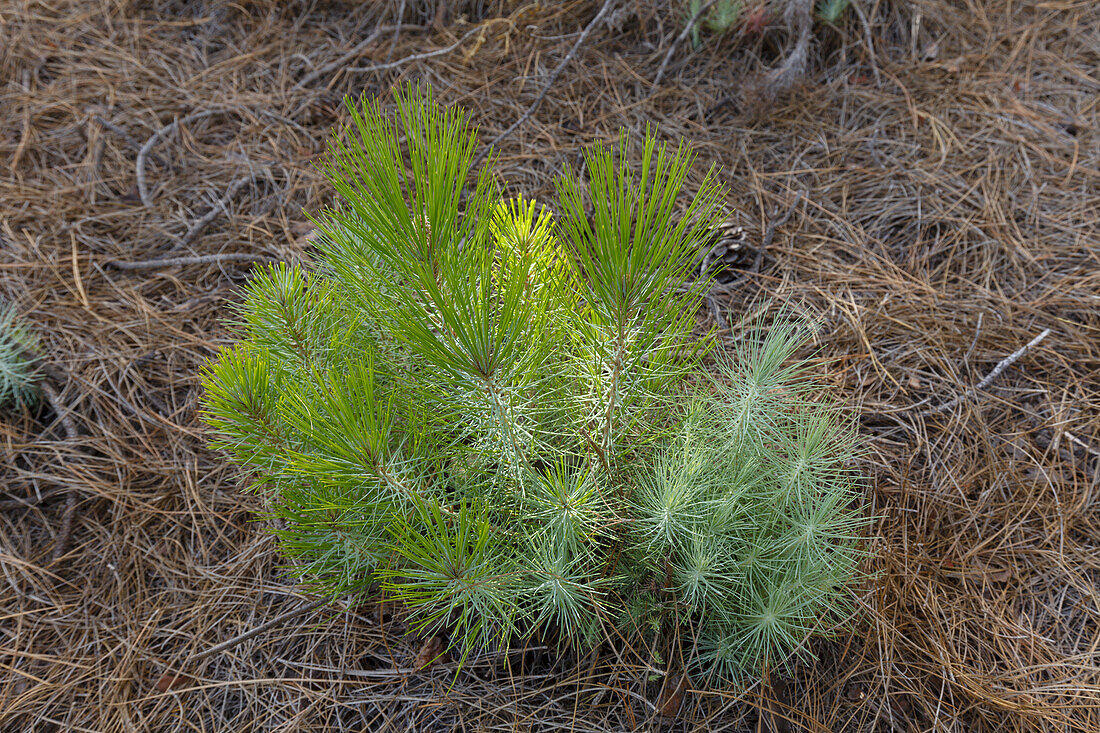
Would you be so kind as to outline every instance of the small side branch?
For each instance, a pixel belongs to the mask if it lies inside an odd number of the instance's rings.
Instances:
[[[116,269],[130,271],[196,264],[205,264],[227,262],[277,262],[276,258],[265,255],[245,253],[225,253],[219,254],[158,259],[141,261],[124,261],[116,260],[106,261],[105,265]]]
[[[943,413],[953,408],[964,400],[972,397],[979,391],[987,387],[1008,368],[1041,342],[1051,333],[1051,329],[1047,328],[1025,345],[1002,360],[975,387],[968,389],[957,397],[934,408],[931,408],[920,413],[920,417],[927,417]]]

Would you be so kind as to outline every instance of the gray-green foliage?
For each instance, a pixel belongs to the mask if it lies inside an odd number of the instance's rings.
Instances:
[[[0,404],[13,403],[19,406],[32,403],[38,398],[38,384],[40,377],[36,364],[37,360],[38,343],[37,339],[27,326],[18,316],[15,307],[9,304],[0,304]]]
[[[701,33],[702,26],[714,34],[723,34],[736,25],[744,10],[744,0],[716,0],[704,11],[705,0],[686,0],[685,12],[689,21],[698,16],[698,20],[690,28],[693,47],[697,50],[702,46]],[[851,4],[851,0],[817,0],[816,11],[818,18],[828,23],[836,23]]]
[[[333,144],[326,168],[340,203],[321,215],[320,262],[313,272],[283,264],[256,272],[238,309],[239,340],[205,371],[205,417],[283,522],[280,545],[304,579],[326,594],[383,592],[407,605],[414,630],[446,634],[463,654],[533,633],[550,633],[567,642],[592,641],[616,627],[621,638],[681,638],[701,673],[728,677],[784,662],[808,636],[845,612],[864,522],[853,477],[846,466],[855,442],[794,355],[806,335],[797,326],[781,321],[731,355],[719,353],[713,378],[700,366],[714,340],[694,337],[695,313],[707,282],[690,280],[698,251],[722,212],[714,169],[706,174],[686,208],[680,205],[693,156],[685,146],[659,145],[651,133],[641,141],[637,167],[627,163],[632,141],[624,134],[615,153],[601,144],[585,153],[584,174],[567,168],[557,181],[556,211],[502,194],[489,165],[473,171],[476,136],[459,109],[441,109],[426,92],[411,87],[396,94],[396,117],[387,117],[376,102],[350,105],[352,125]]]
[[[817,9],[818,16],[824,21],[830,23],[835,23],[840,17],[850,4],[852,0],[820,0]]]
[[[717,0],[703,13],[705,0],[688,0],[686,9],[689,20],[698,16],[699,20],[691,27],[691,32],[693,47],[697,49],[701,47],[700,26],[704,25],[709,31],[719,34],[725,33],[734,25],[741,16],[744,4],[743,0]]]

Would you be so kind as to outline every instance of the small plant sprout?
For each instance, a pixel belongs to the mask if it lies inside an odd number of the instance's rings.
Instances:
[[[709,3],[704,0],[688,0],[687,5],[688,20],[698,18],[699,22],[694,23],[691,29],[693,47],[697,50],[701,47],[700,30],[699,25],[705,25],[712,33],[723,34],[736,24],[742,13],[744,4],[743,0],[715,0]]]
[[[39,342],[27,325],[20,319],[14,306],[9,304],[0,304],[0,404],[10,403],[20,407],[34,403],[39,397],[39,381],[41,376],[37,367]]]
[[[824,22],[831,23],[836,23],[850,4],[852,0],[820,0],[816,8],[817,14]]]
[[[318,216],[320,261],[310,270],[281,264],[256,271],[235,311],[238,340],[204,371],[204,418],[281,522],[280,547],[306,583],[327,596],[382,593],[405,606],[414,632],[447,639],[460,657],[533,636],[579,646],[614,636],[647,644],[677,642],[700,680],[746,679],[805,654],[807,636],[824,632],[848,615],[867,522],[857,476],[849,468],[859,448],[854,431],[826,401],[803,356],[808,331],[790,318],[759,324],[728,354],[711,334],[697,334],[696,314],[709,283],[694,278],[698,252],[722,215],[723,192],[714,169],[694,178],[690,148],[660,143],[653,131],[589,149],[582,170],[566,168],[557,180],[554,206],[506,194],[489,164],[474,170],[477,135],[460,109],[442,109],[427,91],[410,86],[395,93],[396,114],[388,117],[377,101],[349,102],[350,125],[335,137],[325,167],[338,201]]]

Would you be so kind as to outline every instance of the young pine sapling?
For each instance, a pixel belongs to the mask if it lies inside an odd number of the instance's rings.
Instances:
[[[697,336],[695,314],[709,282],[694,278],[698,252],[721,217],[722,189],[712,168],[682,206],[693,156],[686,145],[668,146],[645,134],[636,168],[627,161],[634,141],[624,133],[615,151],[599,144],[585,153],[583,173],[567,168],[557,181],[555,209],[502,192],[490,163],[472,171],[478,139],[461,109],[441,109],[428,92],[411,87],[396,93],[396,115],[388,118],[376,101],[349,105],[351,124],[333,143],[325,168],[339,203],[317,216],[319,261],[313,270],[283,265],[257,270],[237,307],[238,340],[205,370],[205,418],[281,521],[280,546],[304,580],[325,595],[383,592],[406,606],[414,632],[445,635],[462,655],[535,634],[579,645],[604,637],[676,639],[698,677],[734,678],[788,662],[809,637],[848,613],[866,520],[850,459],[858,450],[853,430],[826,401],[799,354],[806,329],[782,320],[745,338],[731,355],[718,350],[712,336]],[[717,369],[702,366],[713,352]]]

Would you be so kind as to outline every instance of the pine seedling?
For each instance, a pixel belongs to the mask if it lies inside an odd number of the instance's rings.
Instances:
[[[246,470],[278,525],[280,548],[306,583],[327,595],[383,593],[407,607],[412,631],[447,638],[460,657],[534,635],[577,647],[614,632],[632,641],[679,640],[700,675],[716,680],[750,675],[788,660],[821,625],[843,617],[861,554],[859,538],[865,525],[856,478],[847,467],[856,447],[853,435],[823,401],[800,352],[806,339],[797,324],[781,321],[743,340],[739,352],[721,354],[709,334],[696,335],[696,315],[709,282],[693,279],[697,253],[721,215],[723,192],[712,168],[686,196],[694,157],[687,146],[660,144],[654,131],[587,151],[582,169],[562,171],[554,207],[504,194],[490,162],[474,170],[477,135],[460,109],[442,109],[427,90],[410,86],[395,93],[392,117],[375,101],[349,102],[350,124],[335,137],[324,169],[338,195],[335,205],[315,216],[322,231],[316,268],[281,265],[257,270],[235,311],[238,341],[204,370],[205,416],[219,442]],[[703,369],[706,354],[716,354],[717,372]]]
[[[27,325],[20,319],[14,306],[9,304],[0,304],[0,404],[12,403],[19,407],[35,403],[39,393],[38,383],[41,377],[37,367],[38,341]]]
[[[704,0],[688,0],[686,9],[689,20],[698,17],[702,11],[701,21],[695,23],[690,30],[693,47],[697,50],[701,47],[700,30],[700,25],[704,25],[711,31],[718,34],[724,33],[734,25],[742,14],[743,6],[743,0],[717,0],[703,13]]]
[[[821,0],[818,4],[816,9],[818,17],[828,23],[835,23],[845,11],[850,4],[851,0]]]

